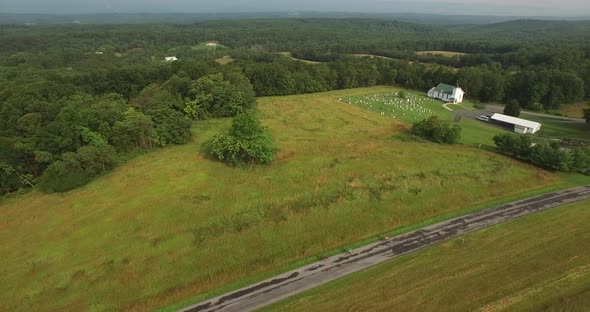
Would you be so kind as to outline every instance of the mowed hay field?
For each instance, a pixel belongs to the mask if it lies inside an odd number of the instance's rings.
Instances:
[[[235,168],[207,159],[200,152],[202,142],[229,125],[229,120],[215,120],[196,123],[194,142],[183,146],[173,146],[136,158],[83,188],[63,194],[41,194],[36,192],[2,199],[0,203],[0,300],[7,311],[151,310],[253,276],[262,276],[293,263],[354,242],[374,237],[386,231],[489,201],[561,183],[558,176],[498,155],[471,147],[405,142],[392,138],[409,125],[336,99],[392,91],[388,86],[307,95],[261,98],[258,105],[265,122],[282,148],[278,158],[270,167]]]
[[[270,311],[439,311],[443,306],[446,311],[586,311],[590,305],[590,222],[590,199],[577,203],[531,215],[427,248],[416,253],[400,257],[317,288],[264,309]]]

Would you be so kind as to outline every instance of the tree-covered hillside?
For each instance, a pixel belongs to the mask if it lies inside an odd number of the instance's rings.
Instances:
[[[590,98],[590,45],[587,41],[589,22],[541,21],[515,21],[496,24],[464,26],[436,26],[382,19],[356,18],[282,18],[205,20],[181,24],[65,25],[4,25],[0,26],[0,142],[1,193],[38,185],[49,190],[63,190],[82,184],[135,154],[170,144],[180,144],[190,140],[191,119],[230,117],[254,106],[254,96],[288,95],[378,85],[397,85],[425,91],[441,82],[461,85],[470,99],[485,102],[516,102],[525,109],[548,110]],[[421,53],[434,50],[461,52],[450,55]],[[164,62],[165,56],[177,56],[178,62]],[[316,62],[301,63],[297,58]]]

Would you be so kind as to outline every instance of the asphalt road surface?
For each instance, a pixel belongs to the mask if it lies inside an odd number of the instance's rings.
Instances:
[[[485,109],[477,110],[454,110],[453,113],[462,117],[467,118],[475,119],[482,115],[486,115],[490,116],[496,113],[503,114],[503,107],[501,106],[488,104]],[[542,117],[548,118],[553,121],[551,122],[562,123],[585,124],[585,119],[572,118],[566,117],[533,112],[529,111],[522,111],[520,118],[527,119],[527,115],[537,116]],[[453,107],[451,104],[451,110]]]
[[[277,276],[258,283],[205,301],[185,308],[179,311],[193,312],[202,311],[251,311],[294,295],[347,275],[370,267],[401,255],[471,232],[529,214],[585,199],[590,198],[590,185],[586,185],[533,197],[480,211],[429,226],[357,249],[350,254],[342,254]]]

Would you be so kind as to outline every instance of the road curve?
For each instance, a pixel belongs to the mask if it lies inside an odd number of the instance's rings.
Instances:
[[[586,185],[532,197],[480,211],[429,226],[357,249],[351,253],[332,257],[328,260],[317,262],[226,294],[205,301],[179,310],[183,312],[238,311],[251,311],[352,273],[362,270],[401,255],[471,232],[529,214],[566,204],[590,198],[590,185]]]

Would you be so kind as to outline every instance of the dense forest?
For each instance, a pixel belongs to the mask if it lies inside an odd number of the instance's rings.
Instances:
[[[192,120],[234,116],[255,106],[255,96],[286,95],[386,84],[426,90],[440,82],[461,85],[471,100],[486,102],[517,101],[521,107],[536,110],[548,110],[590,98],[590,22],[514,21],[489,25],[433,26],[391,20],[355,19],[288,19],[204,20],[185,24],[103,25],[0,25],[0,190],[1,194],[32,186],[47,191],[63,191],[79,186],[133,156],[162,146],[187,143],[192,137]],[[454,57],[414,53],[423,50],[443,50],[465,53]],[[286,57],[278,52],[290,52],[292,56],[317,63],[303,62]],[[178,61],[164,62],[165,56],[176,56]]]

